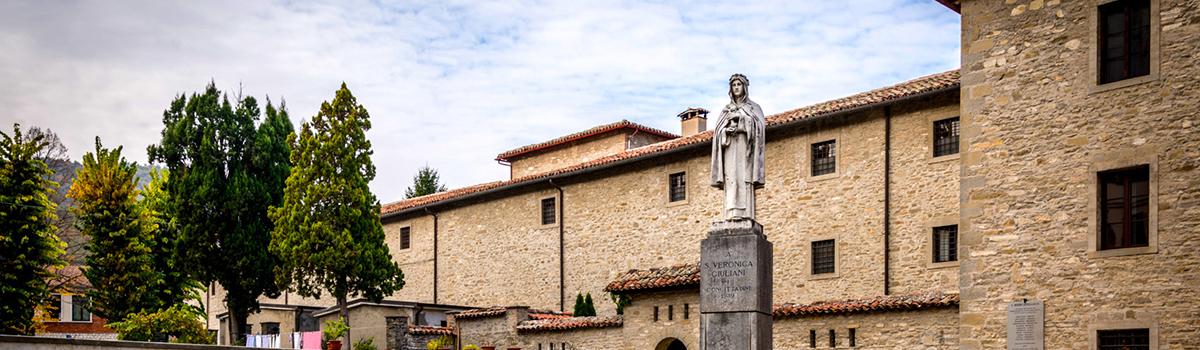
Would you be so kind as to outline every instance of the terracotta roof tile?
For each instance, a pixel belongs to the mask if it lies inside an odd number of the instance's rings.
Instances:
[[[615,316],[604,316],[572,317],[523,321],[517,327],[518,332],[533,332],[556,331],[583,329],[591,329],[617,327],[623,326],[623,317],[619,315]]]
[[[524,146],[504,152],[496,156],[496,161],[507,161],[529,153],[554,147],[559,145],[612,131],[626,128],[648,133],[670,139],[680,137],[678,135],[625,120],[598,126],[582,131],[574,133],[543,142]]]
[[[558,319],[569,318],[573,317],[570,312],[537,312],[531,311],[527,316],[532,320]]]
[[[504,307],[491,307],[489,308],[473,309],[457,312],[452,314],[456,320],[490,317],[504,315],[508,308]]]
[[[684,287],[699,286],[700,281],[699,266],[695,264],[685,264],[662,268],[654,268],[643,270],[630,270],[621,274],[613,281],[608,284],[605,289],[606,292],[615,293]]]
[[[822,315],[863,313],[870,312],[901,311],[954,306],[959,304],[959,294],[947,294],[939,292],[925,292],[905,295],[876,296],[872,298],[831,301],[821,301],[808,304],[781,304],[773,306],[773,314],[775,318],[788,317],[800,317]]]
[[[442,327],[422,325],[408,325],[408,334],[425,335],[452,335],[452,329],[449,327]]]
[[[621,161],[630,160],[692,145],[709,142],[712,134],[711,130],[689,136],[676,138],[565,167],[553,170],[503,181],[491,182],[386,204],[381,207],[381,213],[385,216],[428,205],[461,198],[477,193],[509,186],[519,185],[559,175],[590,168],[599,167]],[[839,112],[952,88],[959,87],[959,70],[953,70],[918,78],[894,85],[775,114],[766,118],[769,128],[805,119],[817,118]]]

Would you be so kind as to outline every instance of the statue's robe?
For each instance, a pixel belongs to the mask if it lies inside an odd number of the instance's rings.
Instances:
[[[754,190],[765,184],[764,177],[765,118],[760,106],[746,97],[740,102],[729,103],[724,109],[713,130],[711,168],[711,185],[725,190],[725,209],[724,218],[729,219],[754,219],[755,205]],[[726,129],[733,123],[738,132],[727,134]]]

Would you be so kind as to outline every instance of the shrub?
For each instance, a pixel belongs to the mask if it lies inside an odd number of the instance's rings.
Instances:
[[[324,337],[326,341],[337,340],[342,337],[348,332],[350,327],[345,323],[343,318],[339,317],[338,319],[326,322],[325,327],[322,331]]]
[[[375,350],[379,349],[373,344],[373,337],[369,337],[367,338],[358,340],[353,346],[351,350]]]
[[[195,307],[184,305],[175,305],[170,308],[154,312],[141,312],[129,315],[124,321],[111,323],[107,325],[118,332],[118,339],[123,340],[146,341],[168,341],[178,343],[213,344],[215,339],[207,330],[201,320],[201,315]]]

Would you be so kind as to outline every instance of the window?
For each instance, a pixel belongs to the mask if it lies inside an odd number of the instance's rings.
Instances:
[[[816,330],[810,330],[809,337],[809,342],[810,348],[816,348]]]
[[[811,172],[812,176],[816,176],[835,173],[836,169],[836,139],[828,141],[812,144]]]
[[[820,241],[812,242],[812,274],[823,274],[835,272],[835,253],[834,240],[824,240]]]
[[[1150,74],[1151,27],[1150,22],[1150,0],[1118,0],[1099,6],[1099,29],[1098,37],[1099,83],[1103,84]]]
[[[686,172],[680,172],[669,175],[669,201],[672,202],[682,201],[686,199]]]
[[[937,263],[946,262],[957,261],[957,225],[948,225],[948,226],[933,227],[933,262]]]
[[[856,329],[854,328],[849,328],[848,331],[848,342],[850,347],[856,347]]]
[[[1149,329],[1124,329],[1122,330],[1099,330],[1097,336],[1099,350],[1131,350],[1150,349],[1150,339]]]
[[[1098,173],[1100,218],[1100,250],[1149,246],[1149,165],[1136,166],[1138,167],[1106,171]]]
[[[683,309],[683,318],[685,319],[689,319],[689,313],[690,305],[685,303]]]
[[[829,347],[831,348],[835,348],[836,346],[836,331],[830,328],[829,333]]]
[[[659,321],[659,308],[658,306],[654,306],[653,309],[653,319],[655,322]]]
[[[541,200],[541,223],[544,225],[554,224],[556,221],[555,209],[556,205],[554,198],[546,198]]]
[[[47,305],[46,312],[46,316],[52,320],[52,322],[56,322],[60,321],[61,317],[62,301],[62,295],[58,294],[52,294]]]
[[[560,350],[567,350],[567,345],[565,342],[560,344]]]
[[[933,156],[937,157],[954,154],[958,154],[959,150],[960,121],[959,117],[956,117],[935,121],[933,125]]]
[[[409,249],[411,241],[411,232],[410,227],[404,227],[400,229],[400,249]]]
[[[90,300],[88,297],[78,295],[74,295],[71,299],[72,321],[77,321],[82,322],[91,321],[91,314],[87,307]]]
[[[674,310],[673,305],[669,305],[668,308],[668,320],[673,320]]]
[[[276,322],[265,322],[261,324],[262,334],[271,335],[275,335],[280,334],[280,323]]]

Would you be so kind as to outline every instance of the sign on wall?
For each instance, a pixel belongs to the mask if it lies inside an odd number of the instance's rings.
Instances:
[[[1044,304],[1039,300],[1024,300],[1008,304],[1007,312],[1007,350],[1044,350]]]

